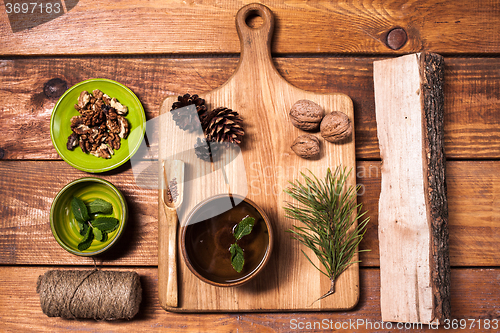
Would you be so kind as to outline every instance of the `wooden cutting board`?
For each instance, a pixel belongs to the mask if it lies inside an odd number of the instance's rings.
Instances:
[[[181,158],[186,164],[186,177],[183,211],[188,212],[198,203],[209,196],[228,191],[222,170],[227,175],[232,193],[246,195],[260,206],[269,216],[272,221],[275,239],[272,257],[265,269],[252,281],[240,287],[228,288],[215,287],[205,283],[192,274],[184,263],[179,250],[178,257],[179,305],[176,309],[165,306],[166,292],[166,274],[169,263],[163,250],[167,246],[168,230],[165,225],[165,213],[160,203],[159,209],[159,290],[160,302],[167,311],[205,312],[222,311],[293,311],[346,310],[355,306],[359,298],[359,286],[358,265],[354,264],[338,278],[335,294],[312,304],[319,297],[329,289],[330,281],[312,266],[300,251],[305,249],[285,231],[300,222],[284,218],[283,204],[291,199],[282,191],[289,186],[289,181],[302,178],[299,173],[309,169],[320,178],[324,178],[327,169],[342,165],[353,169],[347,183],[355,186],[356,170],[354,132],[349,142],[341,144],[327,143],[319,133],[314,134],[321,140],[321,157],[317,160],[306,160],[299,157],[289,148],[297,136],[306,133],[292,126],[288,113],[292,105],[300,99],[309,99],[321,105],[327,113],[335,110],[345,112],[353,122],[353,104],[349,97],[340,93],[320,94],[301,90],[287,83],[279,74],[273,64],[270,49],[274,25],[273,13],[266,7],[259,4],[250,4],[239,10],[236,16],[236,26],[241,43],[241,57],[237,69],[227,82],[215,90],[199,95],[206,100],[209,109],[224,106],[237,111],[243,119],[243,125],[246,133],[240,146],[241,152],[233,152],[224,161],[224,168],[196,159],[193,150],[197,135],[180,130],[173,122],[169,112],[177,96],[168,97],[163,103],[160,112],[160,132],[159,159]],[[259,28],[251,28],[245,21],[255,14],[264,20]],[[308,249],[309,257],[316,258]],[[182,224],[183,213],[178,216]]]

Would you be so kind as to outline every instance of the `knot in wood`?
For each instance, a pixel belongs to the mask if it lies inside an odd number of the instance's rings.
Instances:
[[[58,98],[68,89],[68,85],[67,82],[59,78],[53,78],[45,83],[44,85],[44,89],[43,90],[46,97],[51,98]]]

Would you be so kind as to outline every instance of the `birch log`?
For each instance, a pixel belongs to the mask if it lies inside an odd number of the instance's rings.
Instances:
[[[444,59],[437,54],[420,53],[374,62],[374,80],[377,130],[382,162],[381,192],[379,202],[379,235],[381,286],[381,309],[382,321],[432,323],[442,323],[444,319],[450,318],[450,270],[448,248],[448,218],[445,177],[445,163],[443,129],[443,85]]]

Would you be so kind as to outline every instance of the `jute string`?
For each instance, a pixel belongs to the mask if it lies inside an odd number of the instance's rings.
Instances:
[[[95,270],[55,270],[47,271],[44,275],[40,275],[37,282],[37,291],[40,295],[41,310],[50,317],[74,318],[104,320],[131,319],[137,314],[142,297],[142,290],[139,275],[133,272],[105,271]]]

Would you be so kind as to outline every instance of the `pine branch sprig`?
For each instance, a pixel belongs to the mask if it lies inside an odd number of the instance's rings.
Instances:
[[[366,226],[369,221],[369,216],[357,224],[355,223],[366,215],[366,211],[361,213],[362,204],[356,204],[356,197],[361,187],[350,186],[346,189],[346,183],[352,169],[346,172],[346,168],[337,167],[333,173],[329,167],[324,180],[320,180],[309,170],[310,176],[301,172],[304,182],[290,182],[290,187],[284,191],[301,205],[296,206],[288,202],[284,208],[286,212],[286,217],[300,221],[304,225],[300,226],[295,225],[288,232],[292,233],[292,237],[311,250],[320,262],[321,267],[317,266],[302,249],[302,252],[310,263],[319,271],[331,280],[331,289],[318,299],[322,299],[334,293],[336,280],[349,266],[360,261],[354,261],[354,254],[370,250],[359,250],[358,247],[366,231]]]

